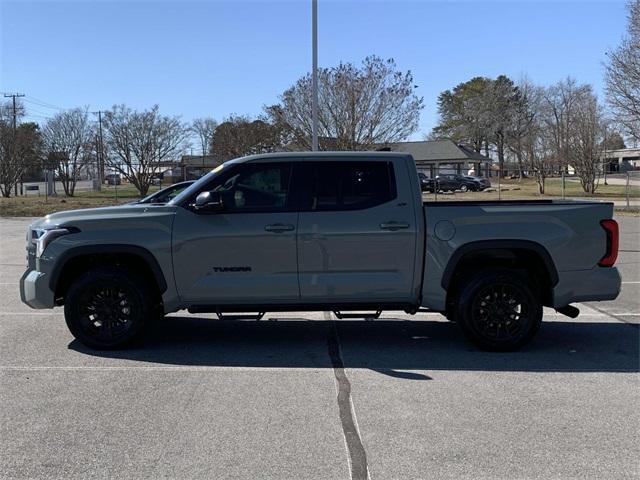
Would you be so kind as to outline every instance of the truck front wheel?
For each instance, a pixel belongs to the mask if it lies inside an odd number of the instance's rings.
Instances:
[[[153,297],[147,285],[133,273],[121,268],[107,267],[97,267],[83,274],[71,285],[65,299],[65,318],[67,325],[73,336],[86,346],[94,349],[105,350],[121,348],[129,344],[140,335],[146,322],[153,314]]]
[[[484,350],[497,351],[511,351],[516,350],[528,343],[535,336],[541,325],[543,311],[541,301],[524,277],[509,269],[487,269],[479,272],[471,277],[461,286],[457,304],[455,317],[467,337],[475,344]]]

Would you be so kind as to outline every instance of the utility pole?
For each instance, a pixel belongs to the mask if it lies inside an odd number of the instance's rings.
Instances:
[[[15,142],[17,127],[17,115],[16,98],[25,96],[25,94],[15,93],[11,94],[4,94],[4,97],[7,98],[12,97],[12,105],[13,127],[13,132],[14,144]],[[18,196],[17,195],[18,191],[18,187],[17,182],[14,187],[14,195]],[[21,174],[20,189],[22,195],[22,188],[23,190],[22,183],[22,176]],[[17,160],[12,158],[12,162],[13,161]]]
[[[7,98],[11,97],[12,99],[13,130],[15,135],[15,133],[17,128],[17,113],[16,98],[23,97],[25,96],[25,94],[15,93],[11,94],[4,94],[4,97]]]
[[[96,112],[91,112],[95,115],[96,114],[98,115],[99,129],[98,140],[99,144],[98,161],[97,169],[99,184],[98,190],[99,192],[104,181],[104,151],[103,144],[102,121],[102,111],[100,110]]]
[[[318,87],[317,64],[317,0],[312,0],[312,151],[318,151]]]

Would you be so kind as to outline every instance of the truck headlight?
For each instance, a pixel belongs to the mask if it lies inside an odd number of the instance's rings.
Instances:
[[[40,258],[46,248],[51,242],[60,237],[71,233],[75,233],[78,229],[68,228],[60,228],[44,229],[41,228],[32,230],[32,242],[36,248],[36,258]]]

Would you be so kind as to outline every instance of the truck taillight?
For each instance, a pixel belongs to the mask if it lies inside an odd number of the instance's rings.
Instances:
[[[605,231],[607,237],[606,248],[606,252],[597,265],[604,267],[610,267],[614,265],[618,256],[619,240],[619,228],[617,222],[612,219],[606,219],[599,222]]]

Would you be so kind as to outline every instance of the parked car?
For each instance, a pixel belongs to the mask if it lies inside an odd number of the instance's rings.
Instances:
[[[464,192],[469,191],[480,191],[490,187],[491,185],[490,181],[484,177],[470,176],[466,176],[455,174],[444,174],[436,177],[439,190],[446,191],[451,191],[460,190]]]
[[[110,185],[120,185],[121,183],[121,178],[119,174],[109,174],[105,176],[105,184]]]
[[[422,172],[418,172],[418,176],[420,181],[421,189],[422,192],[429,191],[433,191],[433,183],[432,179]]]
[[[167,187],[147,196],[135,203],[144,204],[163,204],[167,203],[178,195],[184,190],[188,187],[192,185],[196,181],[183,181],[185,182],[180,182]]]
[[[471,183],[468,183],[469,188],[467,189],[474,191],[481,191],[491,187],[491,183],[489,179],[485,177],[477,176],[464,176],[465,180]]]
[[[570,303],[616,299],[622,279],[614,265],[618,251],[618,224],[612,219],[613,203],[550,200],[423,203],[415,164],[411,155],[386,152],[306,152],[257,155],[229,161],[183,191],[169,203],[152,208],[143,204],[52,213],[30,225],[27,232],[27,269],[20,281],[21,300],[34,309],[64,305],[65,320],[72,334],[87,347],[102,349],[120,348],[139,338],[152,319],[184,308],[193,313],[208,312],[233,319],[233,312],[254,312],[257,320],[267,311],[333,310],[337,318],[359,316],[377,318],[382,310],[403,310],[411,315],[424,310],[439,312],[457,323],[472,342],[487,350],[514,350],[528,343],[540,328],[544,305],[573,318],[580,312]]]

